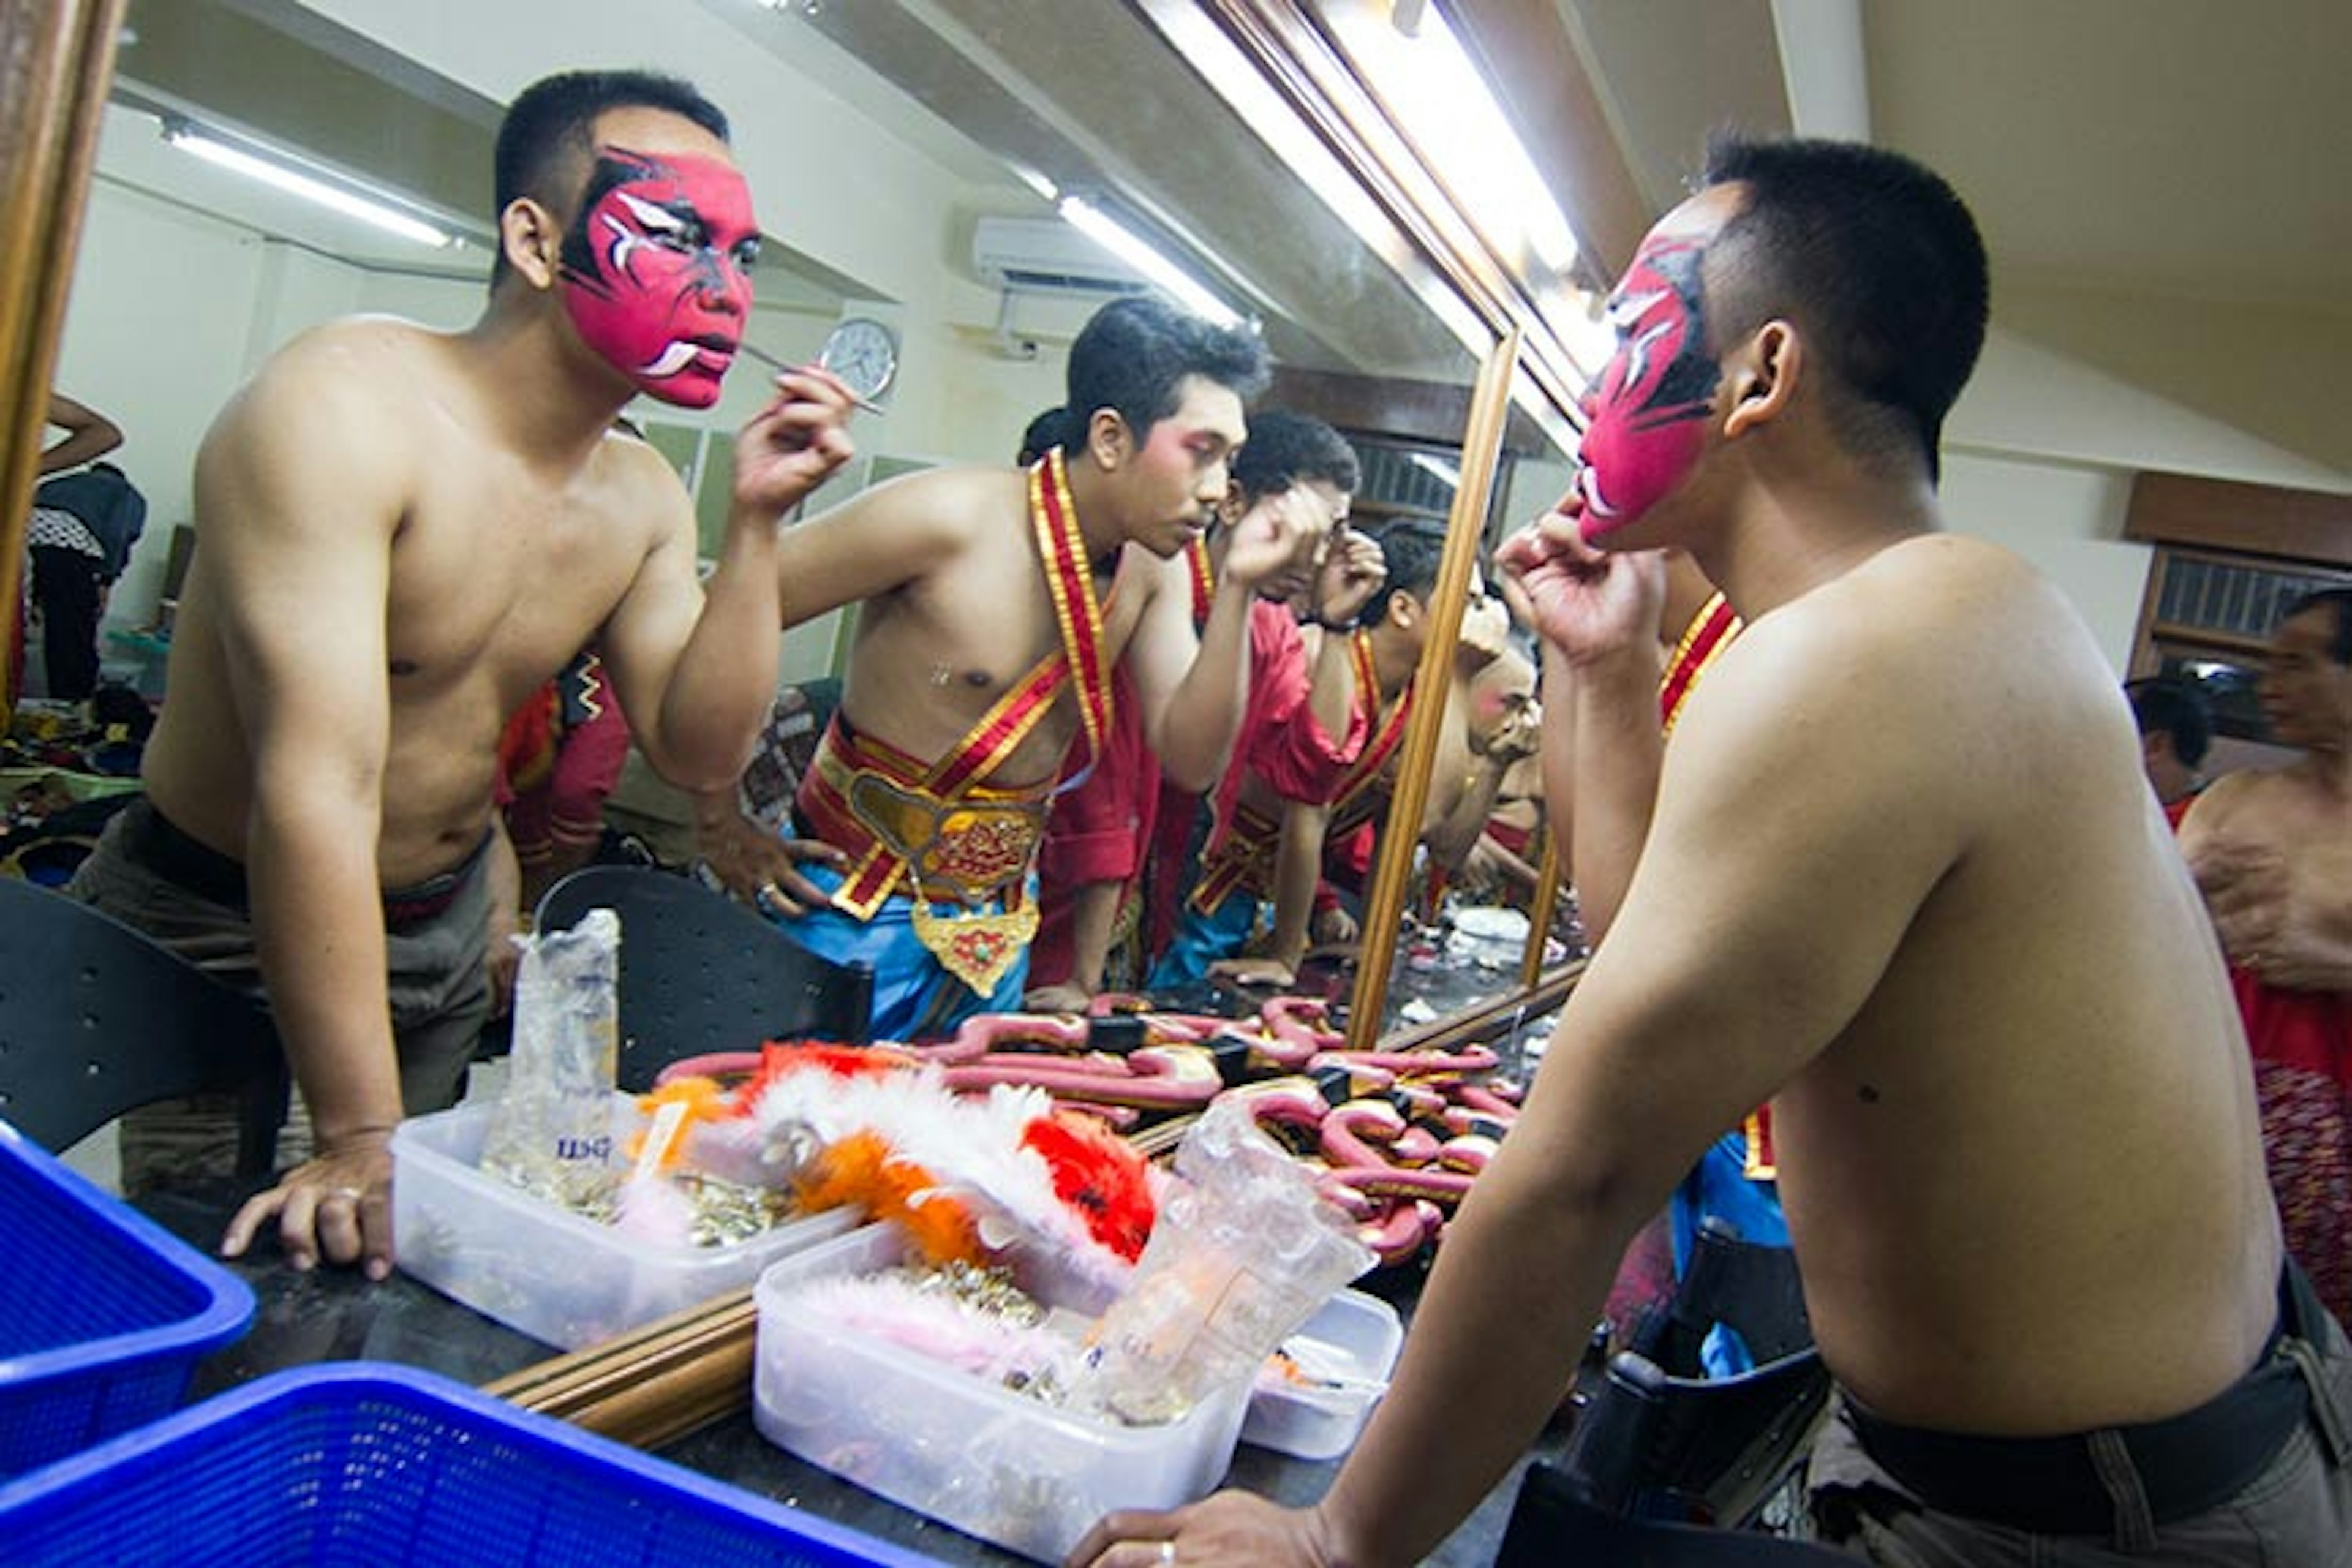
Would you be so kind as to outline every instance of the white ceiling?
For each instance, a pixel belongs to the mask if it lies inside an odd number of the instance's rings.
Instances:
[[[1822,108],[1825,79],[1866,108],[1873,138],[1921,157],[1950,176],[1976,210],[1994,256],[1997,319],[2005,285],[2247,302],[2352,320],[2352,110],[2340,77],[2352,60],[2352,4],[2345,0],[1551,0],[1594,74],[1627,164],[1654,210],[1674,202],[1712,126],[1837,131],[1853,109]],[[1294,313],[1302,361],[1345,367],[1350,338],[1376,347],[1362,363],[1410,358],[1393,291],[1375,277],[1350,286],[1356,300],[1307,300],[1305,289],[1335,252],[1326,226],[1268,224],[1266,214],[1298,210],[1304,192],[1264,150],[1220,151],[1197,80],[1171,72],[1164,47],[1124,1],[835,0],[800,36],[830,37],[827,82],[870,68],[857,96],[971,174],[982,174],[1015,132],[1033,167],[1050,136],[1066,140],[1067,160],[1143,187],[1152,210],[1226,254]],[[163,52],[238,37],[226,73],[236,75],[260,35],[331,31],[294,0],[133,0],[131,25],[145,35],[121,51],[126,79],[168,75]],[[460,161],[480,158],[496,109],[409,65],[343,47],[333,66],[376,79],[454,145],[474,138]],[[179,155],[127,145],[145,126],[110,129],[107,176],[216,210],[250,199]],[[1018,90],[1060,100],[1016,129],[1006,116],[1005,89],[920,26],[851,24],[899,14],[937,26],[940,17],[1030,70]],[[366,144],[413,162],[399,182],[462,212],[475,208],[482,167],[434,176],[422,137],[377,134]],[[294,114],[297,95],[271,86],[239,106],[246,119]],[[302,242],[383,261],[382,250],[305,230]],[[305,222],[257,206],[268,228]]]
[[[1715,121],[1816,131],[1785,89],[1813,67],[1860,58],[1871,138],[1920,158],[1949,177],[1975,210],[1993,257],[1997,318],[2003,283],[2254,303],[2326,315],[2352,315],[2352,3],[2326,0],[1554,0],[1598,71],[1637,180],[1654,205],[1669,202]]]

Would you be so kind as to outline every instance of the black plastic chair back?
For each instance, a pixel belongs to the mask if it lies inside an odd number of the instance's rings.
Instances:
[[[634,1093],[646,1089],[662,1068],[678,1059],[715,1052],[751,1050],[770,1038],[815,1038],[862,1045],[870,1037],[873,973],[866,964],[842,964],[811,952],[754,912],[679,874],[643,868],[595,866],[572,873],[549,889],[536,912],[539,930],[567,930],[593,908],[612,908],[621,924],[619,990],[619,1086]]]
[[[1720,1221],[1710,1220],[1699,1232],[1689,1266],[1670,1304],[1634,1331],[1632,1347],[1612,1358],[1599,1384],[1584,1398],[1556,1480],[1562,1489],[1603,1513],[1740,1529],[1751,1524],[1793,1476],[1827,1402],[1832,1381],[1815,1352],[1792,1250],[1744,1243]],[[1718,1379],[1706,1376],[1701,1357],[1706,1332],[1718,1322],[1736,1331],[1752,1359],[1752,1370]]]
[[[237,1089],[247,1098],[238,1166],[243,1174],[267,1173],[285,1106],[287,1079],[280,1048],[266,1006],[142,932],[75,900],[16,878],[0,878],[0,1115],[44,1148],[62,1151],[131,1110],[160,1100],[209,1090]]]
[[[1806,1542],[1743,1531],[1699,1527],[1632,1517],[1600,1508],[1581,1497],[1576,1485],[1553,1466],[1538,1463],[1525,1474],[1494,1568],[1558,1568],[1563,1564],[1604,1564],[1613,1568],[1854,1568],[1853,1556]]]

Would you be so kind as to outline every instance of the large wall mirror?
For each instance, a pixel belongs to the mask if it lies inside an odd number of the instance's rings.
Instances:
[[[1504,266],[1410,177],[1339,24],[1366,6],[1162,0],[913,0],[818,5],[745,0],[530,0],[488,7],[436,0],[129,0],[106,89],[86,207],[67,177],[46,223],[82,237],[61,327],[27,313],[45,280],[37,266],[8,270],[11,331],[56,357],[11,360],[20,427],[8,452],[28,473],[44,378],[124,426],[122,463],[149,496],[151,521],[110,613],[110,650],[152,681],[140,634],[168,630],[196,445],[215,410],[271,351],[310,324],[354,310],[384,310],[453,328],[474,318],[489,263],[489,151],[501,103],[531,79],[566,65],[645,63],[688,75],[729,111],[769,237],[750,341],[785,361],[807,360],[843,319],[873,318],[896,340],[900,366],[877,414],[858,418],[859,460],[812,504],[915,467],[1009,460],[1030,416],[1058,402],[1067,342],[1105,296],[1144,286],[1133,264],[1076,237],[1060,215],[1071,198],[1143,239],[1262,331],[1280,371],[1271,401],[1328,419],[1358,440],[1368,475],[1360,517],[1436,519],[1448,530],[1443,636],[1451,644],[1492,540],[1559,489],[1559,355],[1515,353],[1514,288]],[[357,224],[203,156],[206,141],[307,170],[332,185],[374,187],[438,238]],[[645,424],[693,484],[725,471],[725,442],[761,395],[748,374],[705,419],[650,405]],[[11,100],[32,128],[64,136],[106,83],[102,26],[77,47],[84,80],[53,75]],[[1359,1037],[1370,1039],[1412,1019],[1386,994],[1402,961],[1384,931],[1357,969]],[[1403,793],[1436,796],[1433,769],[1467,767],[1444,703],[1418,712]],[[819,623],[784,639],[779,674],[803,679],[833,672],[840,627]],[[1371,854],[1367,910],[1403,910],[1413,860],[1410,842]],[[1534,971],[1515,953],[1476,999],[1507,999]],[[0,546],[21,552],[22,505],[0,519]]]

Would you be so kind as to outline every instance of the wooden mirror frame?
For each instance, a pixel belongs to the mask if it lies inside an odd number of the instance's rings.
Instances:
[[[1486,246],[1442,178],[1423,162],[1372,89],[1301,0],[1133,0],[1175,47],[1212,81],[1216,72],[1187,42],[1206,18],[1337,157],[1394,226],[1413,254],[1388,259],[1420,278],[1417,289],[1433,307],[1465,306],[1494,333],[1494,345],[1483,355],[1463,445],[1462,479],[1449,517],[1430,637],[1414,685],[1423,693],[1446,690],[1469,578],[1490,511],[1514,379],[1521,375],[1570,429],[1583,376],[1524,282]],[[1587,256],[1616,250],[1642,227],[1630,174],[1599,128],[1594,94],[1579,68],[1551,86],[1533,121],[1549,132],[1574,132],[1569,178],[1601,195],[1576,227]],[[1361,1049],[1379,1042],[1417,835],[1384,833],[1364,903],[1363,943],[1349,1006],[1349,1043]],[[1549,834],[1517,989],[1411,1034],[1441,1039],[1475,1031],[1490,1015],[1523,1016],[1542,996],[1556,1006],[1574,968],[1546,976],[1542,953],[1562,877]],[[1492,69],[1491,61],[1557,37],[1557,24],[1543,25],[1513,7],[1483,20],[1463,17],[1463,43],[1489,68],[1507,110],[1528,124],[1527,81]],[[1418,822],[1448,704],[1424,701],[1416,705],[1400,758],[1390,822]],[[1606,269],[1588,259],[1584,272],[1596,279]]]
[[[125,0],[0,0],[0,405],[16,411],[10,428],[0,434],[0,606],[18,603],[30,510],[57,355]],[[18,679],[14,638],[0,627],[0,732],[14,717],[9,694]]]

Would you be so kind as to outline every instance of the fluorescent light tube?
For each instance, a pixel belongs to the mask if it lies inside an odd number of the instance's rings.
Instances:
[[[1078,196],[1065,196],[1057,206],[1062,217],[1173,295],[1192,312],[1222,327],[1239,326],[1244,318],[1141,239]]]
[[[189,127],[167,124],[163,136],[170,144],[200,158],[415,242],[438,248],[455,243],[449,234],[391,206],[302,173],[278,162],[218,140]]]

